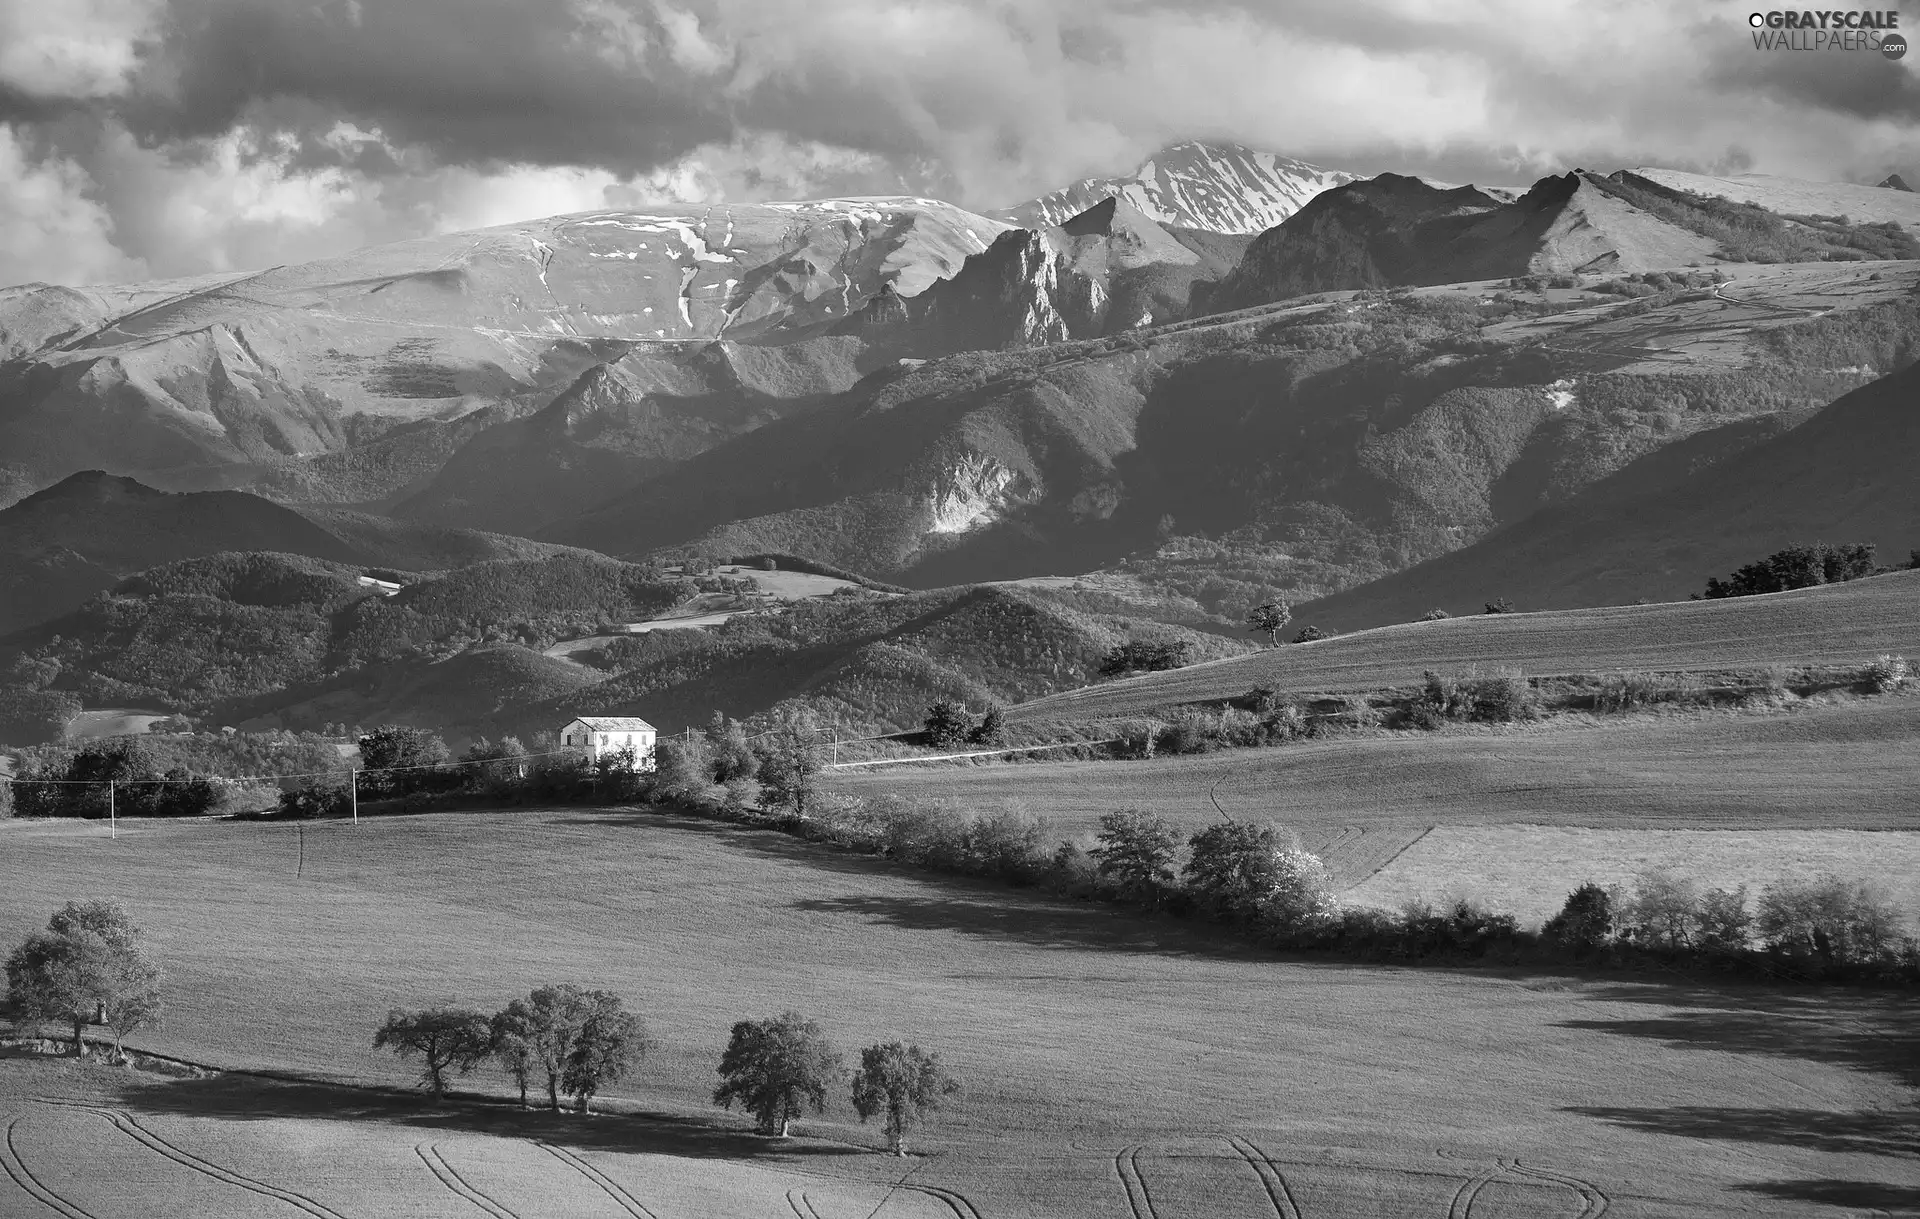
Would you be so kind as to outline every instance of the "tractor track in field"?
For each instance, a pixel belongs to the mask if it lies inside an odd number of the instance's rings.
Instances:
[[[4,1138],[0,1140],[0,1169],[24,1191],[30,1196],[66,1219],[97,1219],[94,1215],[49,1188],[34,1175],[21,1158],[14,1143],[14,1129],[22,1119],[18,1114],[8,1119],[5,1126]]]
[[[1256,1145],[1241,1137],[1229,1134],[1222,1136],[1230,1147],[1242,1158],[1260,1181],[1279,1219],[1301,1219],[1301,1214],[1285,1178],[1269,1155]]]
[[[636,1219],[659,1219],[656,1214],[626,1191],[621,1185],[571,1151],[548,1142],[538,1142],[537,1145],[588,1179]]]
[[[796,1188],[787,1191],[786,1200],[789,1207],[796,1219],[823,1219],[803,1190]]]
[[[415,1152],[437,1179],[450,1191],[468,1201],[496,1219],[520,1219],[517,1213],[473,1185],[448,1163],[438,1145],[423,1142],[415,1145]]]
[[[197,1156],[154,1132],[129,1113],[77,1102],[41,1098],[42,1102],[82,1109],[108,1120],[114,1127],[148,1148],[184,1167],[220,1182],[285,1203],[318,1219],[346,1219],[338,1213],[312,1197],[247,1176]]]
[[[904,1183],[898,1187],[927,1195],[945,1204],[956,1219],[981,1219],[980,1213],[970,1200],[957,1192],[940,1187]]]
[[[1580,1196],[1583,1202],[1583,1209],[1575,1219],[1597,1219],[1606,1214],[1611,1205],[1611,1198],[1592,1182],[1566,1174],[1525,1164],[1516,1159],[1509,1162],[1513,1171],[1520,1175],[1573,1190]]]
[[[1450,1202],[1447,1219],[1471,1219],[1473,1204],[1482,1190],[1490,1183],[1512,1168],[1515,1162],[1500,1157],[1490,1164],[1483,1161],[1477,1163],[1468,1177],[1462,1181]],[[1436,1155],[1443,1159],[1454,1160],[1459,1158],[1436,1148]]]
[[[1138,1165],[1138,1156],[1144,1148],[1138,1144],[1121,1149],[1114,1157],[1115,1167],[1133,1215],[1134,1219],[1158,1219],[1152,1200]]]

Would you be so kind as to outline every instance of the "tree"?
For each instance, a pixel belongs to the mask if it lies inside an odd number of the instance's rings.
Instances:
[[[712,776],[715,782],[726,784],[743,779],[748,780],[757,779],[760,761],[753,749],[744,725],[738,720],[730,719],[716,710],[706,731]]]
[[[1548,941],[1564,946],[1581,955],[1595,951],[1604,946],[1612,936],[1614,928],[1613,900],[1607,890],[1591,882],[1586,882],[1570,894],[1561,911],[1543,925],[1542,934]]]
[[[917,1124],[924,1114],[937,1109],[942,1099],[959,1091],[959,1085],[947,1072],[936,1055],[928,1055],[918,1046],[896,1043],[869,1045],[861,1054],[861,1066],[852,1078],[852,1101],[863,1123],[884,1112],[886,1136],[896,1155],[907,1155],[905,1136],[910,1126]]]
[[[620,997],[609,992],[595,990],[582,995],[584,1010],[580,1026],[564,1064],[560,1086],[566,1093],[576,1098],[579,1112],[589,1113],[591,1098],[607,1086],[622,1079],[653,1047],[640,1018],[626,1010]]]
[[[973,728],[972,718],[965,705],[954,699],[939,699],[929,706],[924,722],[925,741],[931,748],[942,748],[959,745],[965,741]]]
[[[705,735],[696,734],[691,736],[663,738],[656,743],[655,754],[654,790],[659,797],[678,800],[698,799],[713,785],[714,768],[711,745]]]
[[[1295,635],[1291,642],[1297,644],[1310,642],[1333,637],[1333,632],[1327,631],[1312,625],[1308,625]]]
[[[1283,847],[1278,827],[1230,820],[1207,826],[1189,838],[1190,857],[1181,874],[1183,882],[1203,908],[1222,920],[1245,921],[1255,917],[1276,883],[1278,861]]]
[[[1449,619],[1452,615],[1442,608],[1436,607],[1423,614],[1419,620],[1423,622],[1445,620]]]
[[[1099,875],[1116,883],[1123,894],[1133,900],[1154,904],[1173,881],[1172,862],[1179,843],[1173,828],[1165,819],[1134,809],[1125,809],[1102,815],[1097,838],[1100,844],[1088,853],[1097,860]]]
[[[550,1110],[560,1112],[560,1098],[568,1064],[591,1012],[588,995],[577,986],[562,984],[537,988],[530,993],[524,1006],[525,1034],[532,1064],[544,1075]]]
[[[445,1071],[451,1069],[462,1075],[493,1054],[492,1033],[489,1018],[479,1012],[461,1008],[444,1007],[414,1011],[392,1009],[385,1022],[374,1034],[373,1049],[389,1049],[402,1058],[420,1055],[424,1063],[420,1082],[438,1099],[446,1093]]]
[[[402,794],[429,785],[433,768],[448,760],[450,755],[445,742],[437,735],[422,728],[390,725],[378,728],[360,739],[360,753],[372,790],[379,793]]]
[[[1254,607],[1248,612],[1247,621],[1249,628],[1268,635],[1269,646],[1278,646],[1280,633],[1292,620],[1291,606],[1283,600],[1271,600]]]
[[[1334,913],[1337,903],[1332,877],[1324,862],[1315,854],[1296,848],[1279,850],[1273,857],[1270,886],[1258,901],[1259,918],[1271,928],[1285,934],[1314,923]]]
[[[528,1108],[528,1088],[535,1066],[535,1017],[526,1000],[515,999],[489,1020],[491,1054],[515,1081],[518,1087],[521,1109]]]
[[[1115,648],[1103,659],[1099,671],[1102,676],[1119,676],[1138,671],[1161,671],[1180,667],[1187,663],[1192,651],[1191,645],[1184,641],[1154,640],[1129,641]]]
[[[1510,613],[1514,611],[1511,601],[1504,597],[1500,597],[1486,603],[1484,612],[1489,615]]]
[[[842,1062],[818,1024],[790,1010],[776,1018],[736,1023],[718,1069],[723,1082],[713,1095],[714,1102],[730,1109],[735,1101],[757,1118],[761,1133],[788,1138],[791,1122],[810,1107],[814,1113],[824,1113],[829,1087],[843,1075]]]
[[[782,716],[778,724],[762,742],[760,779],[768,794],[775,802],[790,807],[797,817],[805,817],[817,787],[818,775],[822,768],[812,723],[803,713],[790,712]]]
[[[988,706],[980,721],[969,733],[967,739],[969,743],[989,747],[1002,745],[1005,741],[1004,714],[1001,707],[997,704]]]
[[[123,908],[110,902],[68,903],[50,918],[47,933],[31,936],[14,950],[6,964],[9,994],[17,1014],[28,1020],[57,1020],[71,1024],[76,1057],[84,1053],[84,1026],[97,1021],[114,1030],[117,1054],[127,1033],[159,1022],[161,972],[141,951],[136,928]]]

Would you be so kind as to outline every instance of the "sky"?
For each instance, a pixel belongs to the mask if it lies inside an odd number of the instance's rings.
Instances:
[[[888,193],[930,194],[977,210],[1008,205],[1083,177],[1127,172],[1161,146],[1185,138],[1230,140],[1351,172],[1409,171],[1458,182],[1518,184],[1570,168],[1668,167],[1866,181],[1920,165],[1920,51],[1897,63],[1872,52],[1763,52],[1752,47],[1747,7],[1707,0],[482,0],[0,0],[0,284],[113,282],[243,270],[322,257],[381,242],[593,208]]]

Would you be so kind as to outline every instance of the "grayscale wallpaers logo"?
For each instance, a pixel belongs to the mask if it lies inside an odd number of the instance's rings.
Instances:
[[[1752,13],[1749,18],[1755,50],[1847,51],[1877,51],[1888,59],[1898,60],[1906,54],[1907,42],[1898,31],[1899,15],[1898,11],[1822,11],[1789,10]]]

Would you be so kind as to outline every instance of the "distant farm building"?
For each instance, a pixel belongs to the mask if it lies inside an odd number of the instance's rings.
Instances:
[[[591,761],[597,761],[631,751],[634,769],[649,770],[654,768],[657,731],[652,725],[637,717],[582,717],[569,722],[560,732],[562,746],[583,749]]]

